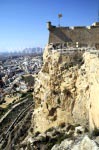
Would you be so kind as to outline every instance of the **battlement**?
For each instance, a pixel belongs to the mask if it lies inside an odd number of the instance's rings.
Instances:
[[[57,27],[55,26],[53,26],[50,21],[48,22],[47,23],[47,28],[50,32],[51,31],[55,28]]]
[[[74,29],[85,29],[87,27],[85,26],[75,26],[70,28]]]
[[[52,25],[51,22],[48,22],[47,25],[47,27],[49,31],[49,39],[48,43],[54,43],[52,44],[59,43],[76,43],[78,42],[80,46],[82,45],[86,45],[88,47],[96,47],[94,48],[99,49],[99,22],[97,22],[93,24],[90,26],[82,26],[66,27],[57,27]]]
[[[99,22],[96,22],[91,25],[93,26],[98,26],[99,28]]]

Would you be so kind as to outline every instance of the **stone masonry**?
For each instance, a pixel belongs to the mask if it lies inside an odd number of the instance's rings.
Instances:
[[[49,34],[49,39],[48,43],[50,44],[51,43],[55,44],[58,43],[65,43],[67,47],[69,44],[71,47],[71,44],[74,48],[74,44],[76,47],[91,47],[91,48],[93,47],[97,49],[99,49],[99,22],[97,22],[93,24],[91,25],[93,26],[83,26],[67,27],[57,27],[52,25],[51,22],[48,22],[47,25],[47,27],[50,33]]]

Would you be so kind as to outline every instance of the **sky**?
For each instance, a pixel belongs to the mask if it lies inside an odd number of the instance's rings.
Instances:
[[[19,50],[30,47],[36,47],[38,46],[43,47],[47,44],[48,40],[48,37],[49,33],[47,29],[46,24],[48,21],[51,21],[53,25],[59,26],[57,25],[59,24],[58,15],[60,13],[62,13],[63,17],[61,19],[61,26],[71,26],[82,25],[80,26],[87,25],[85,26],[93,24],[92,23],[97,21],[98,15],[99,0],[0,0],[0,51],[4,51],[8,50],[12,51],[15,50]]]

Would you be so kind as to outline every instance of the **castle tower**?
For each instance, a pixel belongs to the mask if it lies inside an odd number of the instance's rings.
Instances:
[[[50,30],[52,26],[50,21],[48,22],[47,23],[47,29]]]

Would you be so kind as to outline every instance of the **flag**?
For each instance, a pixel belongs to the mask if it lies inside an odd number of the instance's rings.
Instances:
[[[61,18],[62,16],[62,14],[58,14],[58,17]]]

